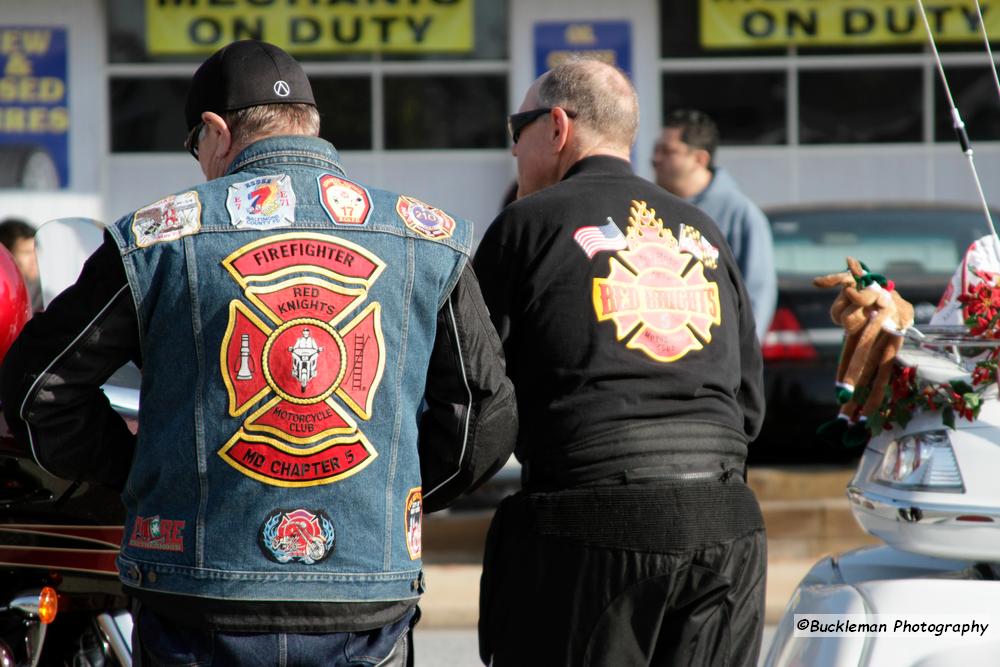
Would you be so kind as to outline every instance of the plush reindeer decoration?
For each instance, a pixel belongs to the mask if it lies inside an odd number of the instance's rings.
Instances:
[[[821,425],[817,432],[823,439],[851,447],[865,444],[870,436],[865,422],[880,406],[891,374],[893,361],[902,344],[904,333],[913,323],[914,308],[896,292],[893,283],[880,275],[869,272],[866,267],[852,258],[847,257],[848,271],[815,278],[813,284],[821,288],[841,287],[841,291],[831,309],[831,319],[845,330],[845,338],[836,377],[837,398],[842,405],[837,418]],[[867,386],[869,390],[863,405],[855,400],[855,389]]]

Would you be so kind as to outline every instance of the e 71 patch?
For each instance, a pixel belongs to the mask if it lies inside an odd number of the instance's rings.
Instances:
[[[138,247],[147,247],[157,243],[172,241],[199,231],[201,227],[201,205],[197,192],[189,191],[181,194],[169,196],[139,210],[134,213],[131,227]]]
[[[294,223],[296,200],[290,177],[284,174],[259,177],[230,185],[228,189],[226,204],[232,226],[239,228],[250,228],[263,230],[290,226]]]
[[[396,208],[397,213],[409,229],[427,238],[438,240],[450,237],[455,229],[455,220],[444,211],[411,197],[400,195],[397,201]]]
[[[321,510],[309,510],[300,508],[293,510],[278,509],[272,512],[266,517],[259,530],[258,541],[262,551],[267,558],[278,563],[300,562],[307,565],[312,565],[325,559],[332,553],[335,541],[334,527],[328,516]]]
[[[346,225],[364,225],[371,211],[371,200],[368,192],[363,186],[331,174],[323,174],[318,177],[320,200],[321,204],[332,221],[337,224]]]
[[[420,559],[422,551],[422,490],[420,486],[409,490],[405,505],[406,546],[411,560]]]

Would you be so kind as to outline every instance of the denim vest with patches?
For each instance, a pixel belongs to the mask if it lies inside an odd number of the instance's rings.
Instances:
[[[118,220],[110,230],[120,249],[138,314],[143,370],[137,451],[124,494],[127,518],[119,568],[123,583],[137,589],[235,600],[376,601],[412,599],[422,593],[420,540],[422,495],[417,451],[418,423],[438,314],[469,258],[473,225],[413,198],[364,186],[347,179],[332,145],[320,139],[290,135],[265,139],[245,148],[222,177],[156,202]]]

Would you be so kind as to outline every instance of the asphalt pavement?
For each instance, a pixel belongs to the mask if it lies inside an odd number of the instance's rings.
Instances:
[[[481,665],[478,655],[476,632],[473,628],[457,629],[430,629],[422,628],[418,625],[415,635],[415,667],[460,667]],[[763,645],[759,664],[762,665],[775,630],[774,626],[766,626],[764,633]]]

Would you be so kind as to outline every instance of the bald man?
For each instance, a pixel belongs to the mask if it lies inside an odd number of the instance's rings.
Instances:
[[[554,68],[534,82],[508,123],[517,164],[519,197],[491,224],[473,260],[491,316],[502,338],[522,420],[515,452],[523,467],[523,491],[501,502],[487,540],[480,604],[480,656],[495,665],[756,665],[764,611],[765,537],[758,501],[744,482],[746,447],[759,430],[763,413],[761,360],[750,303],[733,256],[715,224],[698,209],[635,175],[628,161],[638,122],[637,94],[623,72],[595,61],[577,61]]]

